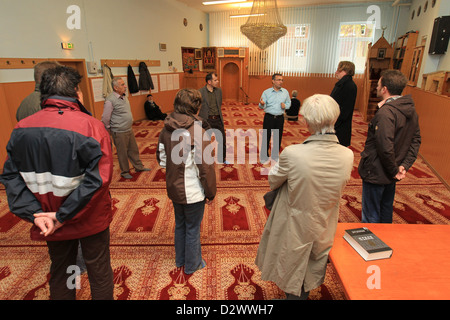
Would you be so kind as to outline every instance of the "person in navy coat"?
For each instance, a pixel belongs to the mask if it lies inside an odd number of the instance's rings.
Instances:
[[[331,97],[338,103],[340,110],[340,114],[335,124],[335,133],[341,145],[348,147],[351,143],[352,127],[352,119],[357,93],[357,87],[353,80],[353,76],[355,73],[355,65],[349,61],[341,61],[338,66],[336,73],[335,72],[338,81],[331,93]]]

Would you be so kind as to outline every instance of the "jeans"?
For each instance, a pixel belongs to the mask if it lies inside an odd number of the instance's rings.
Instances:
[[[362,200],[362,223],[392,223],[393,215],[393,205],[395,194],[396,182],[384,185],[371,184],[363,181]]]
[[[199,202],[185,205],[173,203],[175,215],[175,254],[176,266],[178,267],[185,266],[185,273],[190,274],[202,267],[202,258],[200,238],[200,228],[203,217],[205,206],[205,200]]]

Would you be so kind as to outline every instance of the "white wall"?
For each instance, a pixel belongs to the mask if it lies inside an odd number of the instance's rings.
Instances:
[[[208,15],[174,0],[129,0],[125,1],[113,0],[0,0],[0,57],[15,58],[73,58],[95,61],[100,65],[100,59],[161,60],[161,67],[150,67],[150,73],[168,72],[168,62],[172,61],[175,68],[182,72],[181,46],[196,47],[207,46],[208,26]],[[0,82],[33,81],[32,70],[0,70]],[[81,10],[81,29],[68,30],[67,21],[72,14],[66,12],[69,5],[78,5]],[[74,43],[74,50],[70,51],[60,49],[62,41]],[[113,73],[126,74],[126,68],[114,68]],[[167,51],[163,52],[159,50],[159,42],[167,44]],[[182,25],[184,17],[189,21],[187,26]],[[203,32],[198,28],[201,22],[204,27]]]

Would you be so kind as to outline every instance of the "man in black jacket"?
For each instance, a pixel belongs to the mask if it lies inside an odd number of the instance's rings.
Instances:
[[[206,75],[205,79],[206,85],[199,89],[202,96],[202,103],[198,115],[205,120],[212,129],[215,130],[215,138],[218,143],[217,158],[219,163],[223,163],[228,164],[226,157],[226,134],[224,126],[224,122],[222,112],[222,90],[219,86],[219,80],[217,74],[213,72],[211,72]]]
[[[164,120],[167,116],[167,114],[162,112],[159,106],[154,102],[152,94],[148,94],[147,96],[147,100],[144,104],[144,108],[146,115],[149,120]]]
[[[395,192],[396,182],[403,179],[406,173],[416,160],[421,142],[419,123],[413,100],[410,95],[400,96],[407,83],[406,77],[399,70],[385,70],[378,81],[377,96],[383,99],[379,104],[379,108],[369,124],[367,138],[358,169],[360,175],[363,181],[362,202],[362,222],[369,223],[392,223],[393,207]]]
[[[340,144],[347,147],[351,145],[352,125],[352,119],[357,93],[357,87],[353,80],[353,77],[355,73],[355,65],[349,61],[341,61],[338,66],[336,73],[336,76],[339,81],[336,84],[330,95],[338,104],[340,109],[340,114],[335,124],[335,133],[339,140]]]

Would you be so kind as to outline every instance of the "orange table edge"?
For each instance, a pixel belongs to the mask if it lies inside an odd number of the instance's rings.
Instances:
[[[329,256],[331,262],[343,286],[346,298],[352,300],[450,300],[450,225],[402,224],[374,224],[352,223],[338,223],[333,246]],[[365,261],[347,242],[343,237],[345,230],[361,227],[367,227],[384,242],[394,250],[391,258],[371,261]]]

